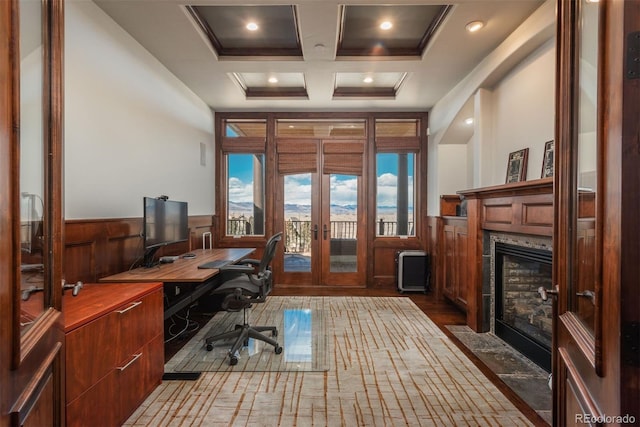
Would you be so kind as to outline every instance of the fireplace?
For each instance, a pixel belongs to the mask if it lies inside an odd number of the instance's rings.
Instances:
[[[524,244],[515,240],[500,241],[495,239],[492,252],[494,274],[492,290],[493,312],[491,327],[495,334],[545,370],[551,371],[552,306],[550,300],[543,302],[538,291],[539,286],[550,290],[552,282],[552,254],[548,247],[531,245],[528,241]]]

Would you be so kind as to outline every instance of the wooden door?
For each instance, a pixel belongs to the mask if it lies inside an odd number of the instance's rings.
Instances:
[[[0,426],[34,425],[62,425],[64,420],[63,377],[64,365],[62,356],[64,337],[61,318],[62,191],[61,141],[62,137],[62,29],[63,0],[28,1],[24,0],[8,0],[0,2],[0,126],[0,263],[0,395]]]
[[[558,78],[555,180],[554,262],[553,272],[557,295],[554,307],[553,364],[554,425],[577,425],[634,424],[640,421],[638,388],[640,359],[638,354],[640,306],[639,236],[640,151],[638,147],[640,114],[640,65],[640,2],[634,0],[616,1],[560,0],[558,10]]]

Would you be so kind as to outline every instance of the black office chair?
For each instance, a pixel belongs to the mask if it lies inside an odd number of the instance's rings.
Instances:
[[[250,337],[265,342],[274,346],[274,352],[279,355],[283,349],[272,337],[276,337],[278,333],[276,326],[251,326],[248,322],[247,310],[252,304],[265,302],[273,287],[271,271],[269,265],[274,255],[278,243],[282,238],[282,233],[277,233],[268,240],[261,260],[247,259],[243,260],[238,264],[227,265],[220,269],[222,276],[223,284],[214,290],[213,294],[226,294],[222,304],[222,309],[232,312],[243,311],[244,323],[236,326],[233,331],[206,337],[206,350],[210,351],[214,348],[212,342],[232,338],[237,338],[229,351],[229,365],[236,365],[238,361],[238,354],[241,347],[247,344]],[[271,338],[261,333],[267,331],[271,332]]]

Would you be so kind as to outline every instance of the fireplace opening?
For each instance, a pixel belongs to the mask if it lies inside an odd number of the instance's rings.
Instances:
[[[551,372],[552,304],[551,300],[543,301],[538,292],[539,286],[550,290],[552,286],[552,252],[547,250],[520,246],[499,242],[495,242],[495,334],[545,370]]]

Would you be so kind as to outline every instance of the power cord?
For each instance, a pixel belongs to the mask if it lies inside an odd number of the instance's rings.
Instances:
[[[189,319],[191,306],[186,311],[186,315],[183,317],[177,314],[171,317],[172,324],[168,327],[168,333],[171,337],[165,340],[165,344],[170,342],[186,333],[192,333],[198,330],[200,327],[199,323]],[[184,321],[184,326],[181,330],[176,333],[173,332],[174,328],[178,326],[178,324],[175,319],[178,319]]]

